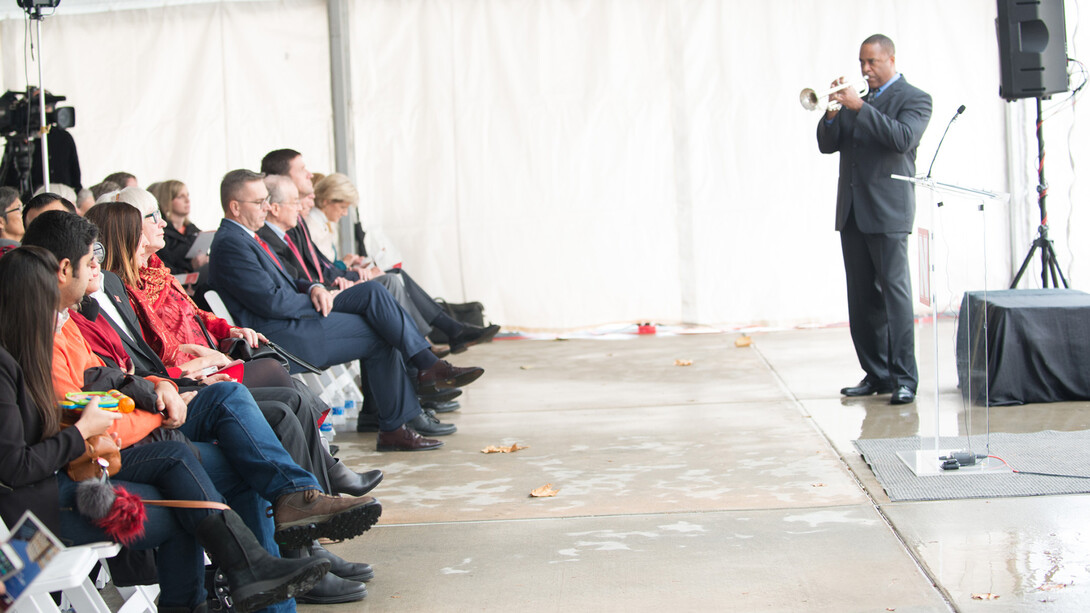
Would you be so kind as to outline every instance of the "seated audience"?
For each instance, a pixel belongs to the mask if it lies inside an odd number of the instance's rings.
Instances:
[[[175,274],[196,272],[208,262],[208,255],[204,252],[191,259],[185,257],[201,230],[188,219],[191,209],[189,192],[185,184],[176,180],[169,180],[151,184],[147,189],[156,199],[163,219],[166,223],[164,238],[166,245],[157,252],[159,259]]]
[[[380,426],[377,448],[381,451],[435,449],[443,443],[419,436],[418,428],[438,435],[452,433],[455,429],[423,414],[402,357],[418,369],[417,384],[430,390],[464,386],[484,374],[481,368],[458,368],[436,358],[405,312],[382,286],[368,281],[331,294],[322,284],[290,277],[277,257],[255,232],[263,226],[268,209],[268,193],[261,174],[243,170],[229,171],[221,183],[221,202],[225,217],[213,242],[209,273],[210,281],[240,325],[251,326],[311,363],[324,367],[359,359],[369,376],[365,396],[372,395],[378,407]]]
[[[123,415],[124,426],[136,429],[136,435],[121,435],[127,446],[141,440],[149,431],[143,428],[150,425],[178,431],[193,441],[217,442],[224,462],[202,453],[201,458],[220,491],[231,492],[247,486],[272,503],[277,543],[298,548],[319,537],[350,538],[368,529],[377,520],[382,508],[370,497],[332,497],[322,493],[314,477],[295,464],[279,442],[246,388],[236,383],[220,382],[181,396],[173,382],[155,377],[140,378],[109,367],[93,352],[68,313],[68,308],[80,302],[90,281],[99,271],[93,244],[98,232],[90,221],[69,213],[53,211],[41,215],[25,237],[27,244],[45,247],[59,257],[60,319],[54,343],[53,378],[54,394],[59,398],[97,380],[112,387],[117,380],[145,388],[144,400],[155,412],[156,420],[140,419],[137,412]],[[250,513],[246,522],[254,529],[261,529],[261,513],[256,518]]]
[[[329,408],[303,384],[291,379],[280,365],[271,360],[259,360],[280,371],[286,381],[278,386],[247,385],[263,415],[293,460],[306,471],[313,474],[325,492],[362,496],[378,485],[383,476],[379,469],[359,475],[332,457],[322,443],[316,420]],[[107,363],[125,368],[131,363],[137,375],[168,376],[166,366],[144,340],[141,325],[121,279],[114,272],[107,271],[87,287],[87,296],[72,317],[95,353]],[[102,230],[104,265],[132,278],[137,278],[138,253],[148,244],[141,215],[136,208],[126,202],[96,204],[87,217]],[[370,579],[374,575],[369,565],[344,561],[313,542],[305,548],[306,554],[324,556],[332,562],[331,570],[311,591],[299,597],[300,602],[350,602],[366,597],[366,587],[356,581]],[[206,377],[194,376],[199,380],[175,379],[186,391],[216,382],[227,375],[212,375]],[[282,550],[282,554],[300,557],[298,550]]]
[[[0,413],[0,479],[7,487],[0,489],[0,514],[7,525],[13,525],[26,509],[32,511],[54,532],[71,545],[111,540],[102,529],[74,510],[76,484],[67,477],[65,465],[83,455],[87,437],[106,433],[123,415],[103,410],[94,401],[85,408],[73,425],[63,429],[52,378],[53,344],[58,305],[63,301],[57,284],[58,274],[70,275],[79,270],[84,280],[94,274],[86,255],[76,264],[66,260],[63,270],[50,252],[36,247],[21,247],[0,259]],[[148,506],[143,533],[127,544],[134,549],[158,549],[159,611],[193,611],[205,605],[203,548],[226,575],[237,611],[249,611],[283,601],[314,584],[328,570],[329,562],[321,559],[282,560],[269,555],[233,510],[172,508]],[[127,445],[121,452],[121,469],[111,478],[111,483],[143,498],[225,502],[186,443],[176,440]],[[295,610],[290,600],[275,610]]]

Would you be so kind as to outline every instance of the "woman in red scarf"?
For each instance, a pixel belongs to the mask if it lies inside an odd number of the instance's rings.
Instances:
[[[131,221],[124,218],[143,211],[141,207],[126,202],[102,203],[88,210],[88,218],[99,227],[106,250],[105,268],[117,274],[125,284],[132,305],[142,326],[145,340],[169,368],[179,368],[183,376],[190,376],[206,368],[225,365],[232,360],[214,348],[223,338],[243,338],[253,347],[266,338],[252,329],[233,327],[225,320],[198,308],[169,270],[155,254],[164,244],[164,222],[161,217],[154,198],[147,192],[134,187],[121,191],[119,198],[148,201],[141,225],[143,240]],[[286,370],[276,360],[260,359],[247,362],[242,382],[248,387],[291,387],[292,383]]]

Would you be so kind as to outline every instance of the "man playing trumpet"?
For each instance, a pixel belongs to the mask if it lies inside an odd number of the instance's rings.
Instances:
[[[907,245],[915,214],[915,198],[912,184],[892,179],[891,174],[914,176],[916,151],[933,109],[930,95],[911,85],[895,69],[895,46],[890,38],[877,33],[863,41],[858,60],[870,91],[864,100],[853,86],[836,90],[829,95],[830,106],[816,128],[819,149],[823,154],[840,153],[839,175],[835,227],[840,233],[846,275],[850,330],[858,359],[866,377],[857,385],[840,390],[845,397],[891,393],[891,404],[908,404],[915,400],[918,378],[914,349],[913,308]],[[846,81],[842,77],[833,83],[833,88]]]

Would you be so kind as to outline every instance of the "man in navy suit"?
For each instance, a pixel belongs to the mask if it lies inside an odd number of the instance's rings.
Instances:
[[[817,126],[817,140],[821,153],[841,153],[835,228],[840,231],[847,284],[850,329],[857,356],[866,376],[858,385],[841,389],[842,395],[851,396],[891,393],[891,404],[913,403],[919,380],[914,352],[912,292],[906,241],[915,217],[915,198],[912,184],[892,179],[891,174],[914,176],[916,150],[933,110],[930,95],[912,86],[896,71],[894,43],[880,33],[867,38],[860,47],[859,63],[870,90],[865,101],[852,86],[829,95],[842,108],[831,107]]]
[[[442,424],[422,412],[404,360],[419,370],[416,381],[423,390],[458,387],[468,384],[484,373],[481,368],[458,368],[436,358],[410,318],[381,285],[368,281],[334,293],[308,279],[293,279],[269,247],[255,232],[263,226],[270,205],[263,175],[246,170],[229,171],[221,183],[221,202],[225,216],[212,244],[209,272],[211,286],[218,291],[239,325],[254,328],[302,358],[324,367],[358,359],[368,375],[368,393],[379,407],[378,451],[435,449],[442,442],[420,436],[418,429],[434,435],[453,433],[453,426]]]

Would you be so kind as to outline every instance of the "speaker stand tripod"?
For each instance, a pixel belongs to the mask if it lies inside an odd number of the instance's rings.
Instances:
[[[1040,249],[1041,263],[1041,282],[1043,288],[1053,287],[1060,288],[1062,282],[1063,289],[1069,287],[1060,267],[1051,241],[1048,234],[1046,199],[1048,189],[1044,174],[1044,151],[1043,140],[1041,98],[1036,97],[1036,135],[1038,146],[1038,201],[1041,221],[1038,227],[1037,235],[1021,266],[1010,285],[1010,289],[1015,289],[1023,276],[1038,249]]]

